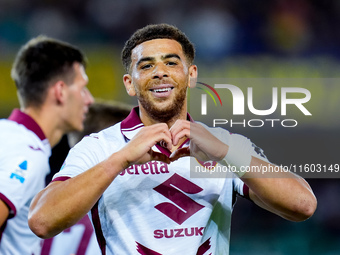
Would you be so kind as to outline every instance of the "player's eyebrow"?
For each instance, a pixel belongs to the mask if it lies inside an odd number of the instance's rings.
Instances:
[[[164,56],[161,57],[162,60],[170,58],[176,58],[180,60],[181,60],[180,56],[178,54],[172,53],[173,54],[168,54]]]
[[[141,58],[136,64],[136,66],[138,66],[143,62],[153,61],[156,59],[153,57],[143,57],[145,58]]]
[[[155,57],[144,57],[140,59],[136,64],[136,66],[139,66],[141,63],[151,61],[155,61]],[[180,60],[181,60],[180,56],[178,54],[172,53],[170,54],[166,54],[168,55],[161,56],[162,61],[163,60],[171,58],[176,58]]]

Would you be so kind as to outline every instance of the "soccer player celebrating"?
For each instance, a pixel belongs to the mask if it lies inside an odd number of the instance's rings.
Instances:
[[[21,109],[14,109],[9,118],[0,120],[0,137],[1,141],[0,152],[0,254],[40,254],[40,240],[30,229],[27,221],[30,202],[37,193],[45,187],[45,177],[49,172],[49,157],[51,153],[51,148],[58,143],[64,133],[71,131],[83,129],[83,121],[89,105],[93,103],[93,98],[86,87],[88,80],[84,69],[85,63],[85,57],[80,50],[69,44],[46,37],[41,36],[31,40],[19,50],[12,69],[12,77],[17,87]]]
[[[43,238],[51,237],[75,223],[89,211],[95,228],[102,254],[206,254],[228,254],[231,216],[235,194],[248,197],[258,205],[289,220],[301,221],[310,217],[316,209],[316,199],[311,189],[305,180],[291,173],[277,173],[276,178],[259,178],[258,173],[240,171],[242,166],[253,167],[263,165],[272,165],[266,158],[256,152],[252,143],[246,138],[219,128],[210,128],[196,122],[188,115],[186,94],[191,80],[197,78],[197,66],[193,64],[194,56],[194,47],[183,32],[172,26],[165,24],[147,26],[135,32],[126,43],[122,53],[122,60],[127,72],[123,79],[128,95],[137,97],[138,105],[125,120],[96,134],[86,137],[71,150],[61,171],[55,175],[53,181],[35,197],[30,208],[29,224],[34,233]],[[190,178],[190,164],[201,161],[213,160],[219,164],[236,166],[236,178]]]

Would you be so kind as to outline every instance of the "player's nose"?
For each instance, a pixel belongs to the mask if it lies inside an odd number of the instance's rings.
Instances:
[[[153,78],[156,79],[162,79],[164,77],[168,77],[169,75],[168,76],[168,71],[166,65],[162,63],[160,63],[156,65],[153,71]]]
[[[94,101],[94,98],[91,93],[86,87],[85,90],[85,104],[88,106],[94,103],[95,99]]]

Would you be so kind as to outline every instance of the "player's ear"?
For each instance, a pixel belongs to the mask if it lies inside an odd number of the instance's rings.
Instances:
[[[56,100],[57,104],[63,104],[65,102],[66,98],[67,90],[66,92],[67,87],[67,83],[66,85],[62,80],[58,81],[53,85],[51,87],[51,91],[54,96],[55,100]]]
[[[126,73],[123,77],[123,81],[127,92],[129,96],[135,96],[136,94],[136,92],[134,86],[132,82],[132,78],[131,75],[127,74]]]
[[[196,86],[197,78],[198,74],[197,67],[196,65],[191,65],[189,68],[189,79],[190,79],[188,83],[188,87],[190,88],[194,88]]]

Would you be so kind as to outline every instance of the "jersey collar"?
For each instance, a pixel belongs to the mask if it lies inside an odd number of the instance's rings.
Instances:
[[[139,107],[134,107],[131,111],[129,115],[121,122],[121,131],[124,136],[130,140],[137,134],[140,128],[144,127],[144,125],[141,121],[139,115]]]
[[[130,113],[121,123],[121,131],[124,136],[129,139],[132,139],[137,132],[138,134],[139,129],[143,127],[144,127],[144,125],[141,121],[139,115],[139,107],[137,106],[132,109]],[[192,122],[194,122],[194,121],[190,115],[188,113],[186,118]]]
[[[35,120],[25,113],[21,111],[18,109],[14,109],[8,119],[9,120],[14,121],[25,126],[28,129],[35,133],[42,141],[46,139],[45,135],[40,127],[35,121]]]

